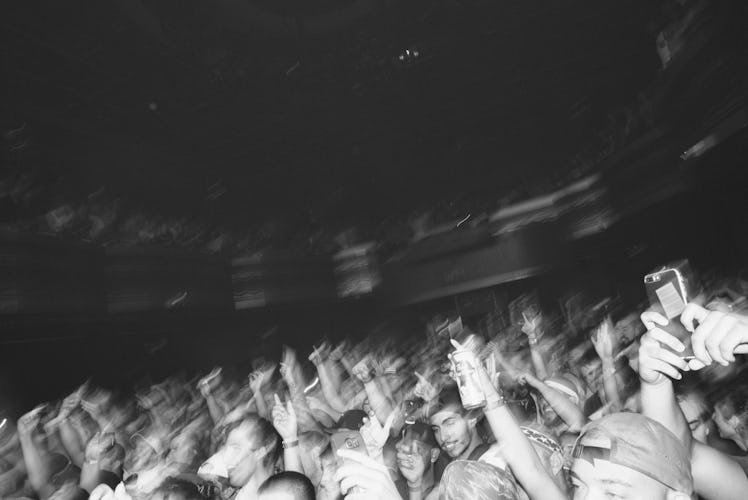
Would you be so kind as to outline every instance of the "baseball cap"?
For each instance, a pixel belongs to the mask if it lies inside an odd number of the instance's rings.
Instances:
[[[590,423],[583,428],[574,446],[573,458],[585,460],[601,459],[639,472],[681,493],[691,494],[693,490],[693,481],[690,470],[690,455],[675,435],[657,422],[639,414],[633,413],[615,413]]]
[[[341,417],[337,423],[337,428],[342,429],[359,431],[364,424],[364,418],[369,417],[365,411],[358,409],[353,409],[345,412]]]

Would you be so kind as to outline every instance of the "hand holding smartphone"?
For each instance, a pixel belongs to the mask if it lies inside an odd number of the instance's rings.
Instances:
[[[695,284],[688,260],[681,260],[662,266],[644,276],[644,283],[652,310],[664,316],[669,320],[669,324],[661,328],[681,341],[687,347],[683,353],[675,353],[685,360],[695,359],[690,341],[690,334],[680,322],[680,316],[689,302],[695,294]],[[667,349],[667,345],[662,347]]]

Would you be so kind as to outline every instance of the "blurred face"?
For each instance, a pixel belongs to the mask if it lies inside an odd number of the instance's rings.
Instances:
[[[442,450],[453,458],[461,457],[468,449],[471,442],[473,425],[459,413],[450,409],[446,409],[433,415],[430,419],[430,423],[434,432],[437,441]]]
[[[690,397],[678,402],[685,417],[694,438],[705,444],[708,433],[708,424],[711,419],[704,416],[704,409],[703,404],[698,400]]]
[[[664,485],[645,475],[623,466],[599,459],[593,459],[594,465],[582,457],[574,460],[571,473],[573,500],[623,500],[627,499],[648,500],[668,500],[668,488]]]
[[[596,391],[600,385],[602,373],[602,369],[601,362],[598,360],[590,363],[585,364],[581,369],[581,373],[587,385],[592,391]]]
[[[549,427],[554,427],[562,423],[562,421],[556,412],[551,406],[544,398],[540,397],[539,399],[539,403],[541,415],[544,424]]]
[[[719,433],[722,438],[732,440],[739,444],[741,440],[739,431],[740,423],[738,418],[733,413],[729,407],[720,404],[716,406],[713,417]]]
[[[226,464],[229,475],[229,483],[234,487],[241,487],[247,484],[257,468],[262,457],[260,448],[256,447],[256,440],[254,436],[252,425],[248,423],[244,423],[230,432],[227,438],[224,455],[224,459]]]
[[[406,437],[399,441],[396,445],[398,452],[402,452],[409,456],[404,460],[398,459],[397,465],[402,469],[412,469],[414,465],[413,461],[418,460],[427,466],[432,462],[432,452],[429,445],[420,441],[414,439],[410,439]],[[415,453],[413,453],[413,448],[415,448]]]
[[[318,491],[318,498],[321,500],[336,500],[342,497],[338,483],[334,478],[337,468],[334,458],[331,455],[323,454],[320,459],[320,465],[322,470],[321,479]]]

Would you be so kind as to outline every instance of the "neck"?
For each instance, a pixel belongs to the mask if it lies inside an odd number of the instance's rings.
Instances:
[[[272,475],[270,470],[260,465],[249,480],[240,490],[243,498],[255,498],[259,486],[263,484],[264,481]]]
[[[455,459],[459,459],[463,460],[467,459],[470,455],[482,442],[475,429],[471,430],[471,440],[469,445],[463,453]]]
[[[422,476],[422,490],[424,494],[432,489],[434,485],[434,481],[433,462],[430,467],[426,470]]]

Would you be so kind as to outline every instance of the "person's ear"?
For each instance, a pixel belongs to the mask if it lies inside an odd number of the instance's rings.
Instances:
[[[666,500],[692,500],[691,496],[684,493],[675,491],[671,489],[669,489],[666,498]]]
[[[468,428],[471,430],[475,429],[477,425],[478,419],[475,417],[469,417],[471,418],[467,418]]]
[[[436,462],[439,456],[441,451],[440,448],[432,448],[430,453],[431,455],[431,462],[432,464]]]

